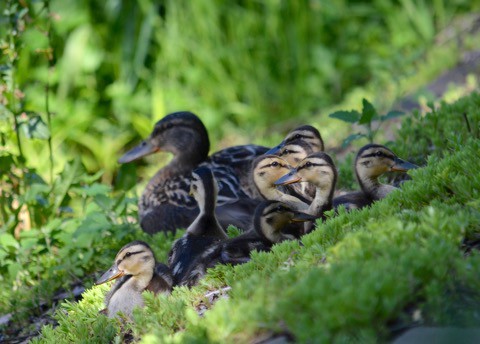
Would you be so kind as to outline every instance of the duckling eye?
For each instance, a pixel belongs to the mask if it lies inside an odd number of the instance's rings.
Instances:
[[[131,252],[127,252],[125,255],[125,258],[129,257],[133,254]]]
[[[192,184],[192,189],[196,191],[197,189],[197,185],[196,184]]]
[[[274,162],[270,165],[274,167],[275,167],[279,165],[279,163],[278,162]]]
[[[311,167],[313,164],[311,162],[307,162],[305,165],[305,167]]]
[[[173,124],[171,123],[167,123],[166,125],[166,129],[171,129],[173,126]]]
[[[291,153],[291,151],[287,149],[283,151],[285,152],[282,153],[282,155],[286,155]]]
[[[384,156],[382,155],[384,154],[380,151],[378,151],[378,153],[377,151],[375,155],[378,157]]]

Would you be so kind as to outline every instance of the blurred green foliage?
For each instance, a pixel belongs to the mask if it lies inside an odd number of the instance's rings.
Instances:
[[[404,77],[415,73],[425,54],[434,44],[437,33],[448,25],[455,16],[475,10],[479,5],[466,0],[442,1],[403,0],[399,1],[289,1],[221,1],[199,0],[194,2],[149,0],[136,1],[52,0],[17,1],[7,0],[0,5],[3,12],[0,34],[3,39],[2,75],[10,80],[9,89],[3,94],[12,99],[1,115],[11,121],[8,112],[27,115],[31,110],[47,123],[46,86],[49,92],[52,140],[56,171],[75,156],[80,156],[89,172],[104,171],[103,180],[109,182],[115,177],[116,157],[131,142],[148,135],[154,121],[172,110],[188,109],[200,114],[210,131],[214,145],[255,140],[274,124],[281,133],[298,123],[309,121],[313,115],[356,92],[359,87],[374,83],[380,109],[388,108],[399,94],[387,96],[392,84],[399,84]],[[49,150],[33,139],[23,143],[28,165],[38,168],[44,176],[49,168]],[[15,94],[21,98],[16,101],[11,97]],[[447,53],[442,60],[449,61]],[[437,59],[435,65],[443,64]]]

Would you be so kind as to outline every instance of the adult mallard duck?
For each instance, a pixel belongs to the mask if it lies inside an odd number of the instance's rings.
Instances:
[[[279,243],[285,240],[293,240],[299,238],[302,233],[293,233],[284,231],[293,222],[298,222],[313,221],[315,217],[295,210],[281,202],[275,201],[265,201],[260,203],[255,211],[253,227],[248,231],[235,238],[222,241],[212,246],[192,264],[190,271],[185,275],[185,284],[190,286],[196,284],[200,278],[204,276],[207,269],[213,267],[218,264],[239,264],[244,263],[250,260],[250,253],[255,250],[260,251],[269,251],[274,244]]]
[[[120,249],[115,258],[115,264],[99,278],[96,283],[97,285],[102,284],[115,279],[118,279],[106,297],[105,301],[107,316],[114,317],[120,312],[129,317],[135,307],[143,307],[144,303],[142,296],[142,292],[146,290],[154,292],[155,294],[160,292],[169,293],[172,288],[172,274],[167,266],[156,262],[154,254],[149,245],[142,241],[133,241]]]
[[[348,209],[362,208],[371,204],[375,201],[379,200],[385,197],[392,191],[396,189],[394,186],[380,183],[378,179],[382,174],[392,171],[399,172],[406,172],[407,170],[419,167],[398,157],[389,149],[383,145],[375,144],[368,144],[360,149],[356,157],[355,164],[355,171],[358,182],[361,188],[360,191],[348,193],[344,195],[334,198],[333,203],[335,208],[343,205]]]
[[[320,133],[317,129],[310,125],[303,125],[289,132],[281,143],[267,151],[265,154],[272,155],[278,155],[278,152],[286,145],[292,143],[296,143],[301,142],[309,146],[309,153],[324,151],[324,143]]]
[[[219,241],[227,239],[227,235],[222,228],[215,215],[215,207],[218,190],[217,183],[211,170],[206,167],[200,167],[192,172],[191,193],[197,202],[200,210],[199,215],[188,228],[184,236],[175,242],[169,254],[168,262],[172,272],[175,285],[184,284],[184,278],[186,274],[191,268],[192,263],[206,250],[212,245]]]
[[[139,216],[142,229],[150,234],[161,231],[173,231],[178,228],[187,228],[198,214],[198,208],[196,202],[189,194],[191,172],[200,165],[206,166],[211,168],[219,184],[219,193],[217,207],[218,218],[223,229],[232,224],[243,229],[250,222],[253,209],[248,201],[242,205],[242,200],[249,198],[242,186],[241,180],[245,183],[249,178],[251,160],[267,151],[269,148],[253,145],[237,146],[228,148],[215,153],[209,159],[208,154],[210,146],[207,130],[199,118],[191,112],[177,112],[168,115],[156,123],[153,131],[149,137],[139,145],[126,153],[119,159],[119,163],[127,163],[155,152],[171,152],[174,156],[168,165],[160,169],[151,179],[147,185],[139,201]]]

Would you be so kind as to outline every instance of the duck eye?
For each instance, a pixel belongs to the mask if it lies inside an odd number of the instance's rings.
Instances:
[[[270,165],[275,167],[279,165],[279,163],[278,162],[274,162]]]
[[[166,129],[171,129],[173,126],[173,124],[171,123],[167,123],[166,125]]]
[[[300,139],[301,138],[301,134],[297,134],[293,137],[295,137],[295,139]]]
[[[127,252],[125,255],[125,258],[129,257],[133,254],[131,252]]]
[[[197,188],[197,185],[196,184],[192,184],[192,186],[191,186],[193,190],[195,190],[196,192]]]
[[[381,151],[377,151],[379,152],[376,152],[376,156],[379,157],[381,157],[383,155]]]
[[[312,163],[311,162],[307,162],[305,165],[305,167],[311,167],[312,165]]]

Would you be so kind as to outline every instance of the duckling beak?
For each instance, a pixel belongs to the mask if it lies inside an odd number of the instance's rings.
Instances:
[[[130,150],[121,157],[118,160],[119,163],[127,163],[136,160],[140,158],[156,152],[159,151],[159,148],[155,147],[147,140],[143,141],[142,142],[142,143],[135,147]]]
[[[418,166],[407,161],[405,161],[397,157],[396,157],[394,161],[394,165],[389,169],[392,171],[401,172],[405,172],[408,170],[418,168]]]
[[[105,283],[123,276],[124,272],[118,269],[117,265],[115,263],[111,268],[104,273],[95,283],[95,285],[99,285]]]
[[[295,222],[302,222],[313,221],[317,219],[318,218],[312,215],[300,212],[294,212],[294,216],[292,220],[290,221]]]
[[[285,146],[285,142],[282,141],[280,144],[272,148],[263,155],[277,155],[281,148],[283,148]]]
[[[288,173],[281,177],[276,181],[275,180],[274,185],[278,186],[281,185],[285,185],[294,183],[298,182],[302,180],[302,178],[297,175],[297,171],[295,170],[290,170],[292,171]]]

